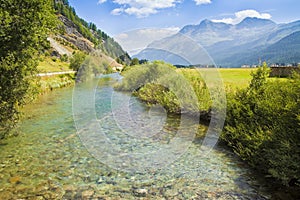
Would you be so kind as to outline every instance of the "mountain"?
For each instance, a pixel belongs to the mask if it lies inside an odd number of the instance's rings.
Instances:
[[[264,27],[271,26],[269,27],[277,26],[275,25],[277,24],[272,21],[267,19],[263,19],[247,17],[238,24],[236,26],[237,29],[244,29],[246,28],[251,29],[255,27],[257,28],[258,27]]]
[[[291,63],[289,64],[295,63],[299,63],[300,59],[300,31],[291,34],[285,37],[274,44],[273,44],[262,50],[258,53],[260,55],[261,59],[266,61],[270,63]],[[252,57],[252,62],[256,59]]]
[[[288,63],[290,59],[281,55],[278,56],[278,59],[268,59],[264,56],[271,52],[273,56],[288,43],[278,42],[291,35],[291,38],[296,37],[290,34],[300,31],[300,21],[298,21],[286,24],[277,24],[271,20],[247,17],[239,23],[235,25],[211,21],[206,19],[196,25],[188,25],[184,27],[176,34],[172,36],[152,43],[148,45],[147,49],[134,56],[140,59],[147,59],[151,60],[157,57],[161,57],[161,53],[156,50],[158,46],[160,50],[169,50],[171,40],[184,46],[184,43],[179,42],[182,36],[189,38],[195,42],[195,45],[202,47],[203,51],[207,51],[213,62],[224,67],[239,67],[244,64],[258,64],[259,59],[265,60],[270,62],[276,60],[281,63]],[[292,54],[298,51],[299,46],[293,46],[289,45],[284,47],[286,49]],[[181,47],[182,52],[178,54],[179,56],[185,52],[189,52],[191,47],[190,46],[185,48]],[[172,64],[180,64],[176,59],[171,61]],[[210,63],[200,63],[191,63],[194,64],[212,64]],[[168,46],[162,46],[162,44],[168,44]],[[271,45],[275,45],[277,51],[274,51],[275,47]],[[294,62],[300,62],[297,58]],[[196,56],[197,52],[192,56]]]

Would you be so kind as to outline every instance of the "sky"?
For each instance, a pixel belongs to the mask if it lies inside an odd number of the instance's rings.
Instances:
[[[69,0],[70,5],[74,7],[79,16],[89,22],[95,23],[97,27],[116,39],[125,49],[131,53],[136,52],[144,46],[150,43],[154,38],[159,39],[175,33],[186,25],[195,24],[199,24],[202,20],[207,19],[217,22],[222,22],[234,24],[238,23],[246,17],[255,17],[274,20],[277,23],[285,23],[300,20],[300,16],[299,12],[300,4],[300,0]],[[131,45],[135,38],[141,40],[138,45]]]

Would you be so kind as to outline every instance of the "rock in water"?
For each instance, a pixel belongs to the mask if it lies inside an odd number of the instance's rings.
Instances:
[[[134,194],[138,197],[146,197],[146,196],[148,193],[149,192],[145,189],[136,189],[135,191],[134,189]]]
[[[92,190],[86,190],[88,191],[83,191],[82,193],[82,197],[83,199],[87,199],[91,198],[94,194],[94,191]]]

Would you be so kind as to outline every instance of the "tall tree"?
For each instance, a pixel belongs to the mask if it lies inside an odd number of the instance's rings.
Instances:
[[[45,0],[0,0],[1,7],[0,8],[0,66],[0,138],[4,137],[8,132],[17,122],[19,114],[19,108],[24,105],[31,96],[28,92],[31,91],[31,82],[34,81],[36,73],[37,59],[39,54],[48,43],[46,39],[48,33],[55,24],[56,20],[53,10],[53,1]]]

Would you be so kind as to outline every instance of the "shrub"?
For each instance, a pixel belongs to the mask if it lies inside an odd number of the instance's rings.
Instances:
[[[70,60],[70,68],[75,71],[78,71],[81,66],[83,63],[86,57],[86,54],[82,52],[79,51],[79,52],[74,53],[72,58]]]
[[[65,55],[62,55],[60,59],[61,59],[62,62],[68,62],[69,59],[67,54],[63,54]]]
[[[300,124],[300,82],[299,75],[295,75],[294,78],[284,81],[267,81],[268,71],[267,67],[263,65],[253,76],[253,78],[248,88],[239,91],[228,99],[227,115],[225,129],[222,135],[222,139],[226,141],[240,157],[251,165],[267,173],[286,184],[299,181],[300,179]]]
[[[133,92],[142,100],[150,104],[161,104],[169,113],[190,112],[198,112],[209,108],[208,103],[202,103],[205,102],[210,102],[210,98],[209,93],[203,81],[199,78],[192,79],[183,73],[178,73],[175,67],[161,61],[154,61],[154,62],[141,65],[137,65],[128,68],[122,73],[124,77],[122,83],[116,86],[116,89]],[[200,76],[199,74],[193,75],[196,77]]]

